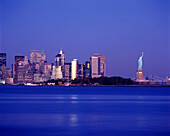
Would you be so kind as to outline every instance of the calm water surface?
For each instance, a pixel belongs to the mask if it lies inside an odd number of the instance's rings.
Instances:
[[[0,86],[0,136],[170,136],[170,88],[166,87],[36,87],[14,86]]]

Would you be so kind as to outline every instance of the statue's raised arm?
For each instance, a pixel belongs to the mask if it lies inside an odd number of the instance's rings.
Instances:
[[[142,61],[143,55],[144,53],[142,51],[142,56],[139,58],[138,63],[138,70],[142,70]]]

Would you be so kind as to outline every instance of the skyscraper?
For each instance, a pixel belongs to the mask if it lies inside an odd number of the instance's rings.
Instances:
[[[71,80],[71,63],[65,63],[64,68],[64,72],[65,70],[64,75],[64,79],[68,80],[67,81],[67,82]]]
[[[17,83],[18,81],[18,69],[19,63],[20,61],[24,61],[25,56],[15,56],[15,63],[13,65],[13,73],[14,83]]]
[[[37,79],[38,75],[41,79],[42,80],[33,80],[37,82],[37,81],[41,81],[40,82],[45,80],[46,78],[44,74],[45,70],[44,72],[44,68],[47,66],[44,67],[44,65],[46,65],[45,61],[46,57],[44,51],[42,50],[43,51],[39,50],[34,50],[30,51],[30,60],[31,70],[33,73],[35,77],[34,79]]]
[[[2,68],[2,79],[11,78],[12,76],[12,74],[11,69],[5,67],[7,66],[3,65]]]
[[[65,62],[65,55],[63,51],[61,49],[60,52],[56,55],[55,60],[55,66],[58,66],[56,67],[60,66],[64,66]]]
[[[91,71],[91,78],[95,78],[100,77],[100,58],[96,56],[92,56],[90,57]]]
[[[30,64],[28,62],[28,58],[26,55],[24,58],[24,61],[20,61],[18,62],[17,73],[17,83],[21,84],[26,83],[32,83],[33,81],[33,74],[31,70]]]
[[[0,79],[2,79],[2,66],[5,65],[6,67],[6,53],[0,53]]]
[[[102,56],[98,54],[95,55],[95,56],[100,58],[100,75],[102,76],[106,76],[106,69],[105,56]]]
[[[78,64],[78,69],[77,73],[78,75],[78,79],[84,79],[84,64]]]
[[[46,57],[43,51],[39,50],[34,50],[30,51],[30,62],[31,64],[34,63],[36,64],[37,62],[39,64],[44,63],[44,62],[46,58]]]
[[[73,61],[71,63],[71,80],[73,80],[77,78],[77,69],[78,63],[77,59],[73,59]]]
[[[52,66],[52,70],[51,79],[56,79],[56,66]]]
[[[61,66],[58,66],[56,69],[56,79],[62,79],[63,77],[62,71],[61,70]]]
[[[61,66],[62,76],[63,78],[64,74],[64,69],[65,59],[65,55],[63,51],[61,49],[60,52],[56,55],[55,60],[55,65],[57,69],[60,65]]]
[[[95,78],[103,76],[106,76],[106,67],[105,60],[105,56],[97,55],[93,55],[95,56],[91,56],[90,59],[91,74],[91,78]]]
[[[90,78],[90,62],[88,61],[86,61],[84,65],[85,65],[84,68],[84,78]]]
[[[44,64],[43,74],[44,74],[48,81],[50,78],[51,74],[50,73],[51,71],[48,66],[47,61],[45,61]]]

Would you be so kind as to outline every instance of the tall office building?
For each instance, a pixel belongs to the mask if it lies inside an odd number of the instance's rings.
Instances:
[[[91,78],[96,78],[100,77],[100,58],[96,56],[92,56],[90,57],[91,71]]]
[[[101,77],[106,76],[106,67],[105,60],[105,56],[97,55],[93,55],[95,56],[91,56],[90,59],[91,73],[91,78],[97,78],[103,76]]]
[[[63,78],[64,74],[64,69],[65,59],[65,55],[63,51],[61,49],[60,52],[56,55],[55,60],[55,65],[57,69],[60,65],[61,66],[62,76]]]
[[[51,74],[52,71],[53,63],[49,63],[51,64],[47,64],[48,69],[50,72]]]
[[[2,79],[11,78],[12,78],[12,74],[11,69],[5,67],[7,66],[3,65],[2,68]]]
[[[43,51],[39,50],[34,50],[30,51],[30,62],[31,64],[34,63],[36,64],[37,62],[39,64],[44,63],[44,62],[46,58],[46,57]]]
[[[65,70],[64,75],[64,79],[68,81],[67,82],[71,80],[71,63],[65,63],[64,68],[64,72]]]
[[[56,55],[55,60],[55,65],[56,67],[60,66],[64,66],[65,62],[65,55],[63,51],[61,49],[60,52]]]
[[[20,61],[24,61],[25,59],[24,60],[25,56],[15,56],[15,63],[13,65],[13,75],[14,83],[17,83],[18,81],[18,69],[19,63]]]
[[[50,80],[51,78],[53,67],[53,63],[49,63],[48,65],[47,63],[48,70],[50,73]]]
[[[51,75],[51,73],[50,75],[51,69],[49,69],[47,62],[46,60],[44,63],[44,66],[43,73],[46,77],[48,81],[49,80]]]
[[[100,74],[102,77],[106,76],[106,69],[105,56],[97,55],[94,56],[101,58],[100,59]]]
[[[78,63],[77,59],[73,59],[73,61],[71,63],[71,80],[73,80],[77,78],[77,71]]]
[[[84,78],[90,78],[90,62],[88,61],[86,61],[84,65]]]
[[[2,79],[2,67],[3,65],[6,66],[6,53],[0,53],[0,79]]]
[[[44,51],[42,50],[43,51],[39,50],[34,50],[30,51],[30,61],[31,69],[34,74],[38,74],[42,75],[44,71],[44,66],[46,57]]]
[[[56,79],[56,66],[52,66],[52,70],[51,79]]]
[[[24,61],[20,61],[18,62],[17,71],[17,83],[21,84],[28,83],[32,83],[33,81],[33,73],[32,73],[30,64],[28,62],[28,58],[26,55],[24,58]]]
[[[63,77],[62,71],[61,70],[61,66],[57,66],[59,67],[56,67],[56,79],[62,79]]]
[[[5,78],[5,84],[13,84],[12,72],[10,68],[6,68],[6,66],[5,65],[1,66],[5,68],[1,68],[3,69],[2,72],[3,76],[2,74],[3,78],[4,80]]]
[[[78,64],[78,68],[77,72],[78,76],[78,79],[84,79],[84,64]]]

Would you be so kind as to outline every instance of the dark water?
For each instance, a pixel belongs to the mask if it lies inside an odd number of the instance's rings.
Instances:
[[[13,86],[0,86],[0,136],[170,136],[170,88],[164,87],[35,87]]]

